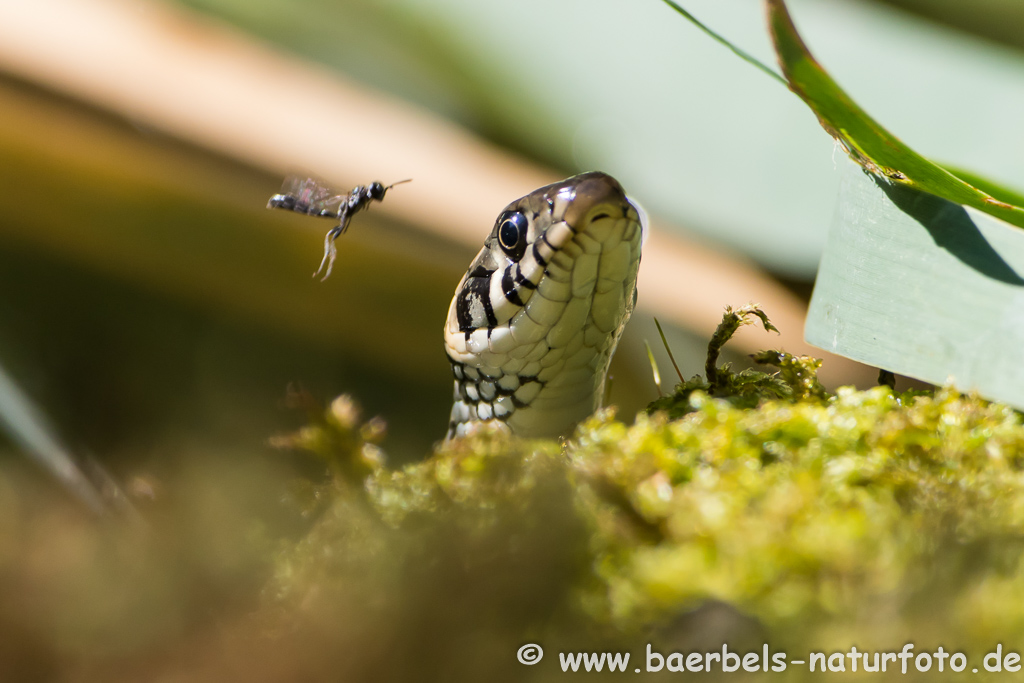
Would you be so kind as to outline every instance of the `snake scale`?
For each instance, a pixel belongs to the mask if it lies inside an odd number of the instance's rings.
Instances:
[[[454,400],[447,437],[465,434],[471,422],[501,420],[518,436],[533,438],[561,436],[599,407],[612,354],[636,302],[636,283],[646,222],[642,210],[626,196],[620,184],[608,174],[593,171],[545,186],[506,206],[458,286],[450,306],[444,332],[446,351],[454,373]]]

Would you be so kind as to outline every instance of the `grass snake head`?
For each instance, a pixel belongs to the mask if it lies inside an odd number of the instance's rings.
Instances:
[[[502,420],[515,435],[530,438],[563,436],[601,405],[610,359],[636,302],[636,282],[646,224],[642,210],[626,196],[620,184],[609,175],[593,171],[545,186],[508,205],[499,215],[482,248],[459,283],[450,306],[445,327],[445,345],[455,378],[454,402],[449,425],[448,438],[465,433],[469,423],[484,420]]]

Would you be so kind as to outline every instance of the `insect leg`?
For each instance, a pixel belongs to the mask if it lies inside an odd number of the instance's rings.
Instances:
[[[312,277],[317,277],[324,269],[325,264],[327,265],[326,272],[321,280],[325,281],[330,274],[335,260],[337,251],[333,241],[337,228],[334,228],[325,235],[324,255],[318,269],[313,273]]]
[[[337,249],[334,243],[335,239],[346,231],[350,220],[347,209],[343,209],[339,217],[340,223],[326,233],[324,245],[324,255],[320,265],[317,270],[313,275],[314,278],[323,270],[326,263],[326,271],[321,279],[321,282],[326,280],[330,276],[337,254]]]

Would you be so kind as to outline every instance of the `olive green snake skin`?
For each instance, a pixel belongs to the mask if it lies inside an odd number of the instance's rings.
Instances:
[[[448,431],[449,438],[466,433],[473,422],[495,420],[503,422],[516,435],[529,438],[565,436],[575,424],[600,407],[611,357],[636,302],[636,282],[646,224],[642,210],[626,196],[619,182],[605,174],[593,171],[541,188],[510,204],[499,216],[492,231],[456,289],[445,324],[445,345],[455,378],[454,401]]]

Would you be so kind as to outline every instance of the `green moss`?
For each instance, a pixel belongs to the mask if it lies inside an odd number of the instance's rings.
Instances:
[[[946,391],[905,403],[882,387],[866,392],[843,390],[827,403],[770,401],[751,411],[694,392],[690,399],[693,412],[683,419],[642,418],[626,430],[610,429],[607,418],[595,418],[582,427],[572,461],[579,471],[584,515],[593,520],[601,551],[596,560],[608,589],[606,605],[612,619],[649,621],[712,596],[747,610],[771,626],[798,627],[816,614],[857,620],[895,592],[906,597],[922,584],[921,567],[935,562],[959,562],[961,553],[1022,532],[1020,459],[1024,441],[1019,416],[1009,409]],[[621,521],[636,516],[644,522],[641,534]]]
[[[282,553],[273,596],[344,595],[356,575],[366,594],[401,596],[402,605],[416,604],[423,590],[458,606],[466,594],[475,596],[472,611],[489,614],[486,625],[514,641],[533,629],[558,639],[585,632],[615,639],[654,632],[710,600],[751,616],[774,640],[839,646],[958,640],[955,647],[983,647],[1024,633],[1024,470],[1024,428],[1016,411],[944,388],[931,395],[895,393],[886,386],[827,394],[816,379],[817,360],[766,351],[754,358],[778,369],[771,373],[715,368],[711,379],[693,378],[628,425],[607,410],[587,419],[565,443],[516,441],[484,424],[466,438],[442,444],[424,462],[395,471],[374,460],[366,477],[355,476],[368,461],[360,439],[321,436],[304,442],[330,461],[363,463],[335,466],[329,504],[307,539]],[[750,307],[728,315],[708,354],[711,359],[745,318],[764,315]]]
[[[801,401],[827,399],[827,393],[817,379],[817,371],[822,361],[808,357],[798,357],[781,351],[763,351],[751,357],[756,363],[779,368],[777,374],[748,369],[735,373],[728,364],[719,367],[717,363],[721,350],[741,326],[752,323],[754,319],[760,320],[766,330],[778,332],[767,316],[757,305],[752,304],[735,310],[727,306],[723,319],[710,340],[705,368],[706,378],[698,376],[681,382],[669,396],[661,397],[650,404],[647,412],[665,411],[671,418],[678,418],[692,411],[689,398],[694,391],[726,400],[736,407],[755,408],[763,401],[771,399],[786,399]]]

